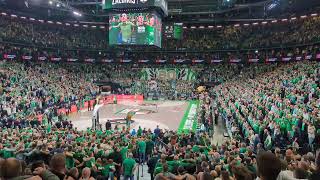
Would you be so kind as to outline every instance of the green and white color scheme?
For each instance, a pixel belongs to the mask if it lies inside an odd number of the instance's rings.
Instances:
[[[195,101],[189,101],[189,104],[187,109],[179,126],[178,133],[190,132],[191,131],[195,132],[197,128],[197,117],[199,105],[199,101],[197,100],[193,100]]]
[[[161,68],[143,68],[141,72],[141,77],[140,75],[141,80],[152,80],[150,79],[157,80],[178,80],[191,81],[195,81],[196,79],[196,73],[190,69],[188,68]]]

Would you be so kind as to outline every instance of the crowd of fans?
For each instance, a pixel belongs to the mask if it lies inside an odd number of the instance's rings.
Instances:
[[[319,42],[319,33],[320,17],[315,17],[302,18],[284,21],[279,21],[275,23],[269,22],[265,24],[253,25],[251,24],[247,26],[243,25],[237,27],[233,25],[226,26],[219,28],[189,29],[185,30],[183,40],[164,39],[163,49],[207,50],[254,49],[259,48],[282,47],[299,45],[304,44],[311,44]],[[62,49],[108,49],[107,36],[107,28],[103,29],[99,28],[69,26],[44,23],[16,18],[8,16],[0,16],[0,40],[13,43],[20,43],[31,46],[48,47]]]
[[[179,134],[177,132],[159,129],[140,129],[133,135],[129,129],[114,127],[101,131],[79,131],[69,124],[60,126],[47,122],[51,116],[43,117],[41,125],[36,126],[32,123],[26,123],[20,126],[8,123],[10,118],[17,117],[16,121],[22,122],[25,118],[32,119],[37,117],[35,113],[45,113],[52,107],[53,111],[61,104],[71,101],[94,96],[97,90],[92,81],[97,78],[104,78],[103,73],[95,73],[96,65],[67,64],[39,63],[32,63],[2,62],[2,121],[4,125],[1,130],[0,157],[1,176],[5,179],[17,178],[22,179],[30,178],[55,179],[103,179],[115,177],[119,180],[122,175],[127,179],[133,178],[141,164],[148,163],[148,171],[154,179],[242,179],[249,180],[258,177],[262,179],[319,179],[319,158],[315,152],[320,143],[319,112],[320,103],[319,98],[319,63],[310,61],[294,63],[282,64],[264,64],[248,66],[234,65],[223,65],[220,69],[236,68],[239,72],[221,84],[199,95],[200,103],[200,109],[198,119],[200,126],[199,131]],[[220,118],[229,123],[231,140],[212,145],[209,133],[213,123],[218,123]],[[109,76],[117,78],[122,77],[113,75],[129,69],[118,65],[114,74]],[[136,74],[132,71],[130,76],[133,80]],[[111,67],[105,66],[105,70]],[[62,86],[53,86],[57,84]]]
[[[151,179],[162,180],[172,179],[225,180],[251,180],[255,179],[268,180],[305,179],[316,180],[320,179],[320,111],[320,67],[318,62],[305,60],[299,62],[264,64],[221,64],[213,66],[202,64],[191,66],[169,65],[157,65],[156,68],[190,68],[196,75],[196,79],[205,84],[214,82],[215,86],[201,93],[195,91],[200,82],[179,80],[173,84],[170,80],[151,79],[145,80],[138,76],[142,69],[156,65],[132,65],[106,64],[57,63],[26,61],[7,61],[0,62],[0,148],[0,179],[85,180],[104,179],[133,179],[140,175],[143,165],[147,164]],[[200,126],[196,132],[186,132],[180,133],[168,130],[139,128],[135,134],[125,127],[109,126],[102,130],[91,130],[81,131],[73,127],[66,114],[57,112],[60,107],[68,109],[75,104],[79,109],[84,106],[84,102],[95,98],[101,93],[95,82],[107,82],[117,86],[113,93],[146,94],[150,93],[150,81],[156,82],[159,93],[171,97],[173,89],[180,94],[186,94],[199,100],[197,119]],[[211,32],[207,30],[187,31],[184,43],[178,48],[210,50],[216,49],[251,48],[314,43],[319,37],[319,16],[308,19],[246,27],[227,27]],[[107,48],[106,41],[99,39],[107,33],[102,30],[86,29],[76,30],[70,27],[55,27],[37,22],[31,22],[0,16],[0,40],[46,47],[66,48]],[[213,124],[225,123],[229,136],[226,141],[213,144],[211,140]],[[19,50],[24,55],[34,54],[50,56],[51,51],[37,51],[33,48],[16,48],[0,47],[1,53]],[[308,46],[306,50],[292,49],[288,52],[270,50],[269,54],[284,53],[288,56],[307,54],[319,47]],[[170,42],[166,42],[166,48],[172,48]]]
[[[215,29],[199,29],[197,30],[193,29],[184,31],[184,36],[182,42],[178,40],[171,40],[165,41],[164,47],[168,48],[200,50],[209,50],[232,49],[251,49],[271,47],[282,47],[291,46],[299,44],[311,44],[319,41],[319,37],[320,35],[318,30],[320,23],[320,17],[314,17],[314,18],[294,20],[289,20],[285,22],[269,23],[265,24],[244,26],[240,27],[231,26]]]

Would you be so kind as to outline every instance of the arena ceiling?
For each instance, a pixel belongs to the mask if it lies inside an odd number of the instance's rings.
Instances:
[[[167,0],[169,15],[164,21],[176,21],[190,23],[212,23],[224,21],[226,22],[233,21],[265,19],[275,17],[297,15],[309,12],[319,11],[320,4],[320,0],[307,0]],[[101,5],[102,0],[13,0],[0,0],[0,10],[20,14],[56,20],[62,20],[69,21],[73,20],[84,21],[106,22],[107,13],[102,10]],[[72,13],[74,10],[82,13],[83,17],[74,17]]]

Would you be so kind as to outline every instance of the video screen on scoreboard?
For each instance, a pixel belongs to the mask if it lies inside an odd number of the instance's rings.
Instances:
[[[155,13],[122,13],[120,14],[112,14],[109,18],[109,44],[112,45],[153,45],[161,47],[162,26],[162,22],[160,17]]]
[[[180,40],[183,39],[183,24],[181,23],[170,23],[165,25],[164,26],[164,36],[168,39],[176,39]]]

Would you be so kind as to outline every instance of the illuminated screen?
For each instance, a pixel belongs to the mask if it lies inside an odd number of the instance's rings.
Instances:
[[[111,14],[109,21],[109,44],[112,45],[153,45],[161,47],[161,33],[162,24],[161,19],[157,14],[153,13],[124,13],[120,14]]]

